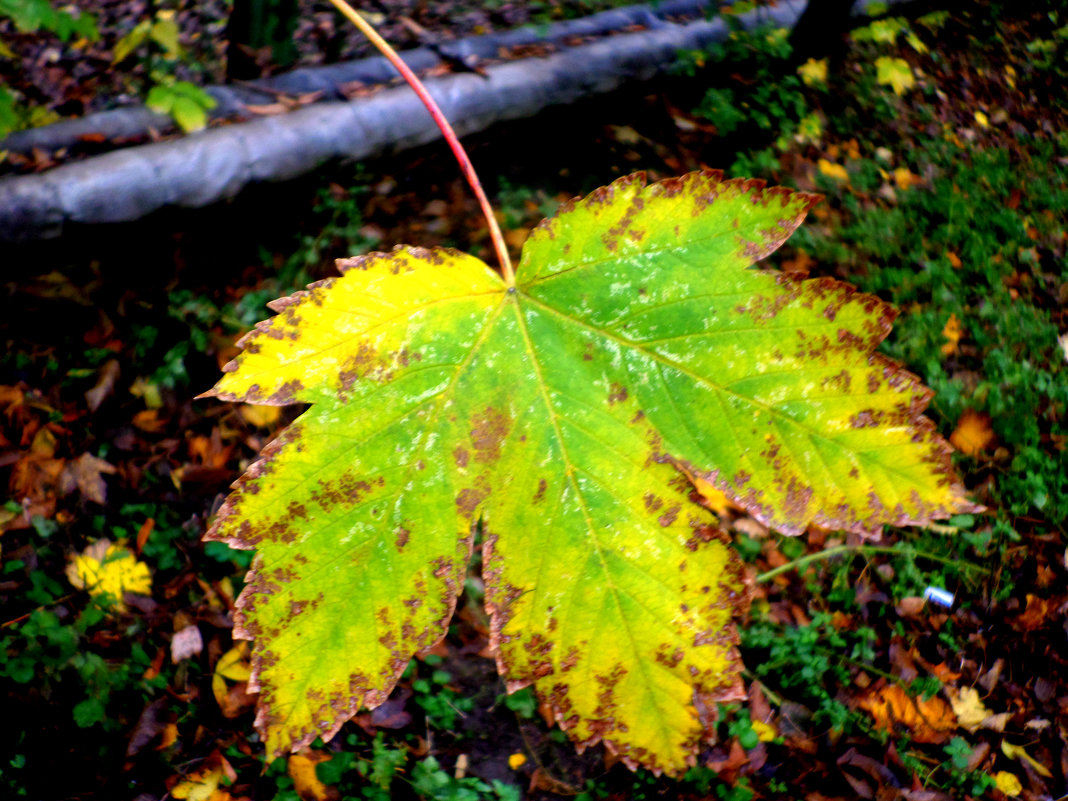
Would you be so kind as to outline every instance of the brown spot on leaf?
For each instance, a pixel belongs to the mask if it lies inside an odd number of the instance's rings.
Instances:
[[[667,527],[673,524],[677,518],[680,510],[680,506],[672,506],[665,511],[658,519],[659,524],[664,527]]]
[[[399,527],[396,531],[396,546],[398,551],[403,551],[410,539],[410,531],[404,527]]]
[[[457,446],[453,451],[454,460],[457,466],[461,468],[465,468],[469,461],[469,452],[461,446]]]
[[[474,512],[488,495],[489,491],[483,488],[464,488],[456,497],[455,502],[458,509],[462,514],[469,518],[473,515]]]
[[[609,405],[613,405],[616,403],[625,401],[628,396],[627,390],[624,386],[617,382],[613,382],[610,388],[610,392],[608,396],[608,401]]]
[[[499,411],[491,407],[487,407],[482,413],[474,417],[474,425],[470,432],[470,437],[475,453],[475,459],[482,463],[492,463],[498,461],[500,457],[500,448],[510,429],[512,421]]]

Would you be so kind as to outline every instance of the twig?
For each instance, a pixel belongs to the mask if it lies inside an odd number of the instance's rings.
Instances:
[[[907,555],[954,566],[958,568],[989,574],[990,570],[976,565],[906,548],[859,545],[841,545],[799,558],[773,569],[757,575],[755,580],[759,583],[764,583],[788,571],[804,567],[812,563],[844,554],[878,554]]]

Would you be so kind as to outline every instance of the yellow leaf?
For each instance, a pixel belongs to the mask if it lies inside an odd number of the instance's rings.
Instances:
[[[1022,785],[1016,775],[1007,771],[999,771],[993,776],[997,789],[1006,795],[1013,796],[1019,795],[1022,790]]]
[[[849,178],[848,173],[843,165],[836,164],[825,159],[818,159],[818,168],[821,173],[826,176],[838,181],[848,182]]]
[[[945,741],[957,726],[957,722],[949,705],[936,696],[926,701],[919,697],[910,697],[900,685],[891,684],[862,698],[859,705],[870,713],[877,727],[892,732],[905,727],[917,743],[937,743]]]
[[[977,111],[974,113],[974,117],[978,125],[982,128],[988,128],[990,124],[987,115],[981,111]]]
[[[951,265],[955,269],[960,269],[962,266],[962,262],[959,256],[955,252],[951,251],[947,251],[946,256]]]
[[[341,796],[336,788],[326,786],[319,779],[316,773],[316,765],[331,759],[330,755],[312,750],[306,750],[290,756],[287,764],[288,772],[294,783],[294,789],[303,801],[332,801]]]
[[[921,183],[922,179],[917,175],[913,173],[906,167],[900,167],[893,170],[894,180],[898,188],[902,190],[906,190],[917,184]]]
[[[1020,759],[1026,762],[1040,775],[1046,778],[1052,778],[1052,773],[1043,765],[1029,755],[1023,746],[1014,745],[1003,739],[1001,749],[1004,755],[1011,759]]]
[[[528,761],[526,757],[523,753],[512,753],[508,758],[508,765],[512,770],[516,770]]]
[[[236,778],[236,773],[227,761],[216,751],[204,763],[199,769],[189,774],[170,790],[171,797],[191,801],[219,801],[223,798],[229,798],[229,794],[219,790],[220,783],[231,784]]]
[[[960,689],[948,686],[946,689],[951,705],[961,727],[973,733],[978,730],[983,722],[994,713],[984,706],[976,689],[972,687],[967,687]]]
[[[910,46],[917,52],[923,54],[929,51],[926,44],[921,40],[915,34],[911,32],[907,34],[906,39]]]
[[[238,407],[239,414],[245,421],[254,426],[264,428],[268,428],[275,424],[279,419],[281,415],[281,408],[277,406],[271,406],[243,404]]]
[[[248,659],[248,642],[241,642],[221,656],[215,668],[215,675],[235,681],[249,681],[251,671]]]
[[[877,82],[881,85],[889,85],[898,96],[903,95],[905,91],[915,86],[915,76],[908,62],[903,59],[884,56],[877,59],[875,63],[877,74]]]
[[[946,338],[947,342],[941,346],[941,352],[945,355],[951,355],[957,352],[959,340],[961,339],[963,331],[959,321],[953,313],[942,330],[942,335]]]
[[[76,555],[68,566],[66,571],[68,579],[75,588],[87,590],[93,597],[106,596],[113,599],[115,610],[123,612],[126,608],[122,600],[125,593],[151,594],[151,576],[147,565],[137,561],[134,555],[125,548],[112,545],[105,539],[97,541],[81,554]]]
[[[961,452],[970,456],[976,456],[990,444],[994,438],[994,434],[990,426],[990,419],[987,415],[970,410],[966,410],[962,416],[955,430],[950,436],[950,442]]]
[[[757,720],[753,720],[751,724],[752,728],[757,734],[760,742],[772,742],[779,734],[777,728],[772,724]]]
[[[805,84],[810,86],[825,85],[828,75],[828,62],[827,58],[818,60],[810,58],[796,70]]]

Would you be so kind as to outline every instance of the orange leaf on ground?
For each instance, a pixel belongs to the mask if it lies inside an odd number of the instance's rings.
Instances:
[[[958,344],[963,332],[960,323],[955,314],[952,314],[943,329],[942,334],[948,341],[941,346],[941,352],[945,355],[951,355],[957,352],[958,348]]]
[[[1058,617],[1057,609],[1063,602],[1064,598],[1056,598],[1044,599],[1028,592],[1026,596],[1026,607],[1024,612],[1014,619],[1012,626],[1019,631],[1032,631],[1042,626],[1047,622]]]
[[[994,434],[990,426],[990,416],[967,409],[961,417],[955,430],[950,436],[950,441],[958,450],[967,455],[975,457],[994,440]]]
[[[957,727],[957,721],[950,706],[937,696],[925,701],[922,697],[910,697],[900,685],[892,684],[872,692],[860,700],[859,706],[870,713],[877,727],[895,733],[908,733],[918,743],[940,743],[946,741]]]

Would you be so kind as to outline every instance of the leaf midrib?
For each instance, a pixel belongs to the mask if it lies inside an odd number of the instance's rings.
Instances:
[[[612,573],[607,564],[602,546],[598,538],[592,516],[581,489],[575,480],[576,468],[569,456],[567,447],[552,400],[548,394],[548,386],[543,377],[537,351],[523,315],[523,309],[518,297],[512,297],[512,301],[519,330],[535,374],[535,382],[543,402],[556,439],[559,445],[567,479],[579,503],[589,536],[606,580],[606,589],[610,591],[617,610],[617,618],[625,628],[632,652],[643,675],[645,685],[653,696],[653,704],[660,705],[655,699],[658,694],[654,689],[656,685],[650,676],[648,660],[642,657],[643,651],[638,644],[628,618],[624,613],[619,597],[622,592],[611,580]]]

